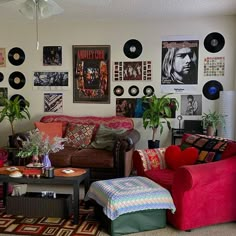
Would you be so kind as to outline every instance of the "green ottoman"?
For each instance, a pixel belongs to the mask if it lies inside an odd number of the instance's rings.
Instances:
[[[96,216],[101,219],[102,223],[111,235],[115,236],[138,232],[163,228],[166,226],[166,209],[171,209],[173,213],[175,209],[171,195],[168,191],[148,178],[138,176],[136,177],[129,177],[98,181],[92,183],[88,192],[85,197],[86,200],[92,199],[96,201],[95,212]]]

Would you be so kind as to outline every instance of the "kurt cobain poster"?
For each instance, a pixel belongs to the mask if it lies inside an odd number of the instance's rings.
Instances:
[[[110,46],[106,45],[94,46],[75,46],[74,44],[73,49],[73,103],[110,103]]]

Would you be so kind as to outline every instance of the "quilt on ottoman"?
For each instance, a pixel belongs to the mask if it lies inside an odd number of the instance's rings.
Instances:
[[[106,180],[97,181],[92,183],[89,190],[85,196],[85,200],[94,199],[99,205],[103,207],[103,212],[109,219],[113,220],[122,215],[128,213],[151,209],[171,209],[173,214],[176,209],[169,191],[159,185],[148,178],[144,177],[136,176],[138,177],[129,177]]]

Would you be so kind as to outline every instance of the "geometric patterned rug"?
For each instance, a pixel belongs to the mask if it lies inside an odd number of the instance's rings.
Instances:
[[[81,200],[80,204],[79,219],[79,224],[75,225],[71,223],[73,218],[73,215],[70,219],[54,218],[43,217],[39,218],[28,217],[12,215],[7,215],[4,208],[0,208],[0,234],[13,234],[17,235],[48,236],[91,236],[89,235],[95,236],[99,234],[100,228],[100,224],[95,218],[94,213],[94,209],[91,205],[88,209],[85,208],[85,204]]]

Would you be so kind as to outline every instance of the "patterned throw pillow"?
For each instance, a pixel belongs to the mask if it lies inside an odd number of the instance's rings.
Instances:
[[[134,157],[138,153],[141,158],[143,166],[144,171],[155,169],[164,169],[166,168],[165,157],[165,148],[156,148],[158,149],[153,149],[135,150],[135,152]]]
[[[222,153],[223,153],[227,146],[227,144],[228,140],[220,137],[215,137],[197,134],[195,135],[191,135],[187,137],[181,145],[181,149],[183,150],[188,147],[191,146],[195,147],[199,150],[199,154],[197,162],[200,163],[204,163],[221,160]]]
[[[79,124],[69,123],[67,127],[66,133],[65,137],[68,139],[67,144],[68,145],[79,148],[86,148],[91,142],[95,125]]]

